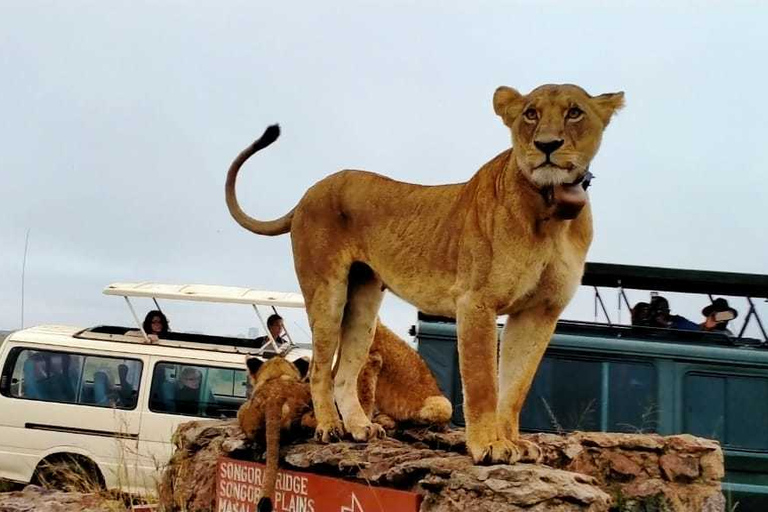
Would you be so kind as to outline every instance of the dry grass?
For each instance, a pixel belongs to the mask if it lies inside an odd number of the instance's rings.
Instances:
[[[13,491],[18,490],[23,487],[24,484],[16,483],[18,482],[13,482],[8,480],[0,479],[0,493],[5,492],[9,492]]]

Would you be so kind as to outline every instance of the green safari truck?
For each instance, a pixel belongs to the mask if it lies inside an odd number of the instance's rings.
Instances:
[[[664,435],[686,433],[719,440],[724,450],[726,469],[723,491],[730,503],[738,503],[738,511],[768,511],[768,337],[758,312],[768,298],[768,276],[598,263],[587,263],[582,285],[594,288],[596,317],[600,313],[600,321],[560,321],[535,377],[521,415],[521,430],[538,432],[597,431],[626,432],[655,432]],[[627,290],[650,290],[652,303],[659,292],[703,295],[704,305],[724,295],[741,308],[739,316],[730,323],[731,331],[706,332],[688,324],[687,330],[650,325],[642,321],[621,323],[612,320],[603,300],[607,288],[615,290],[619,307],[631,311]],[[444,393],[454,404],[453,424],[464,425],[464,420],[454,320],[420,314],[412,330],[420,353],[435,374]]]

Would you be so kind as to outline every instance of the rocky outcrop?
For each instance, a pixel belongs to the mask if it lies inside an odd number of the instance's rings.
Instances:
[[[20,491],[0,493],[0,512],[31,512],[36,511],[59,512],[94,512],[99,511],[126,512],[130,509],[122,502],[101,494],[57,491],[48,490],[33,485],[29,485]]]
[[[720,489],[720,482],[724,475],[723,454],[717,442],[685,434],[670,436],[647,434],[576,433],[566,436],[543,434],[532,435],[527,438],[538,443],[545,449],[544,463],[568,471],[589,475],[595,478],[599,487],[613,496],[615,509],[624,512],[647,510],[646,504],[652,503],[657,507],[649,510],[676,511],[700,511],[713,512],[725,509],[725,501]]]
[[[474,466],[464,450],[463,431],[433,432],[422,430],[406,430],[391,433],[391,437],[365,444],[346,442],[324,445],[310,441],[296,442],[282,448],[281,457],[284,468],[358,480],[369,484],[417,492],[423,496],[420,510],[433,512],[464,511],[480,512],[513,511],[590,511],[638,512],[642,511],[715,512],[724,510],[724,500],[720,490],[723,467],[722,451],[716,442],[687,435],[672,436],[592,433],[575,433],[568,435],[537,434],[524,437],[542,446],[544,457],[541,464]],[[168,510],[209,510],[214,507],[216,462],[222,456],[246,460],[259,460],[262,449],[248,445],[235,422],[192,422],[181,426],[174,437],[177,450],[163,478],[160,502]]]

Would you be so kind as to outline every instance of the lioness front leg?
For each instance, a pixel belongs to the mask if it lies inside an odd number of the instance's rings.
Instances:
[[[515,444],[499,436],[496,412],[498,391],[497,380],[497,352],[496,311],[470,296],[458,300],[457,309],[458,346],[461,378],[464,396],[464,413],[466,424],[466,446],[475,463],[508,463],[516,455]]]
[[[500,432],[502,436],[515,444],[518,460],[536,462],[541,459],[541,449],[534,443],[519,438],[519,416],[532,382],[544,353],[555,328],[560,309],[546,308],[542,307],[530,309],[508,317],[502,335],[500,355],[501,364],[499,377],[500,395],[497,411]]]

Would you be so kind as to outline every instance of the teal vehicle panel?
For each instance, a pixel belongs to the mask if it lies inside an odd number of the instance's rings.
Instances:
[[[742,511],[768,511],[768,350],[756,340],[740,340],[738,344],[724,337],[657,329],[635,329],[631,327],[569,322],[560,322],[536,375],[521,415],[521,430],[558,432],[582,430],[630,432],[657,432],[664,435],[686,433],[720,440],[725,456],[724,495]],[[455,324],[449,321],[420,320],[415,330],[419,351],[433,370],[443,391],[454,405],[454,424],[463,425],[461,383],[459,375]]]

